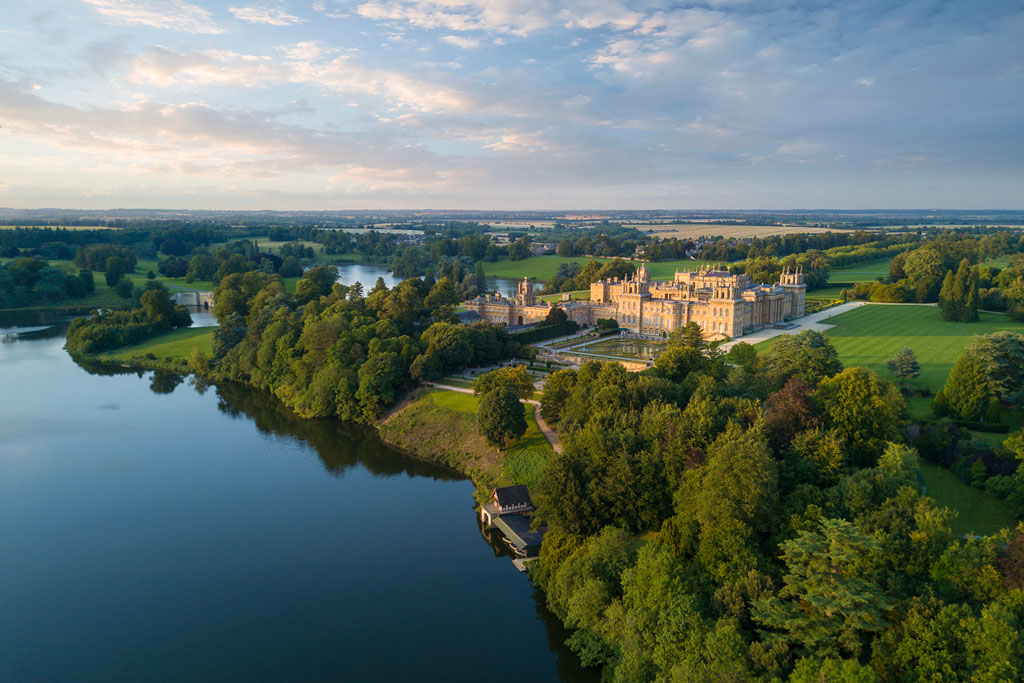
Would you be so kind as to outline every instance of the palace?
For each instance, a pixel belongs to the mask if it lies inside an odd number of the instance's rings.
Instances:
[[[500,293],[478,297],[465,303],[466,310],[475,312],[489,322],[515,326],[543,321],[552,306],[562,307],[570,319],[581,325],[593,325],[599,319],[615,319],[622,329],[643,335],[660,336],[695,321],[710,339],[733,337],[804,315],[806,287],[801,269],[785,268],[779,282],[771,285],[755,284],[748,274],[733,274],[726,270],[704,268],[694,271],[677,271],[672,281],[651,281],[646,266],[642,265],[634,276],[600,281],[591,284],[591,301],[570,301],[565,294],[565,300],[549,304],[538,302],[532,284],[525,279],[519,283],[515,298],[505,298]]]

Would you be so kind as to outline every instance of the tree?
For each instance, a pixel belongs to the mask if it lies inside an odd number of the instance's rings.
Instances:
[[[127,273],[127,264],[125,260],[119,256],[111,256],[106,261],[105,276],[105,280],[108,287],[112,288],[116,287],[118,283]]]
[[[492,445],[503,448],[508,444],[517,440],[525,433],[527,428],[523,406],[514,391],[507,387],[497,387],[481,397],[477,415],[478,431]]]
[[[908,347],[903,347],[892,359],[887,362],[887,366],[890,372],[903,384],[906,380],[918,377],[920,373],[920,366],[912,349]]]
[[[812,388],[805,382],[795,377],[788,380],[785,386],[767,397],[763,404],[766,434],[770,442],[778,448],[791,441],[796,434],[816,425],[820,419],[817,408],[812,399]]]
[[[744,342],[738,342],[732,346],[726,356],[727,360],[735,364],[747,367],[753,367],[757,360],[758,356],[756,348],[751,344]]]
[[[691,321],[683,326],[672,331],[669,338],[669,347],[674,346],[684,348],[689,348],[701,350],[706,347],[703,332],[699,324]]]
[[[209,281],[213,280],[218,270],[218,263],[216,258],[207,254],[195,254],[188,263],[188,267],[185,277],[186,281],[190,283],[196,281]]]
[[[562,412],[576,384],[577,375],[575,370],[569,369],[563,369],[550,374],[544,384],[544,390],[541,400],[541,413],[544,419],[552,424],[556,424],[560,421]]]
[[[330,294],[333,286],[338,278],[337,268],[333,266],[319,266],[307,270],[303,276],[296,284],[296,300],[303,304]]]
[[[117,294],[121,297],[127,299],[131,298],[134,287],[130,279],[123,275],[117,282],[114,287]]]
[[[487,282],[482,261],[477,261],[475,269],[475,280],[478,293],[482,294],[487,291]]]
[[[951,271],[947,272],[939,294],[939,307],[944,320],[959,322],[974,322],[978,320],[978,306],[979,302],[978,285],[979,276],[977,268],[970,267],[968,260],[962,259],[955,274]]]
[[[293,256],[286,256],[283,260],[280,268],[278,272],[283,278],[298,277],[302,275],[302,268],[297,258]]]
[[[451,280],[447,277],[441,277],[431,288],[424,300],[424,304],[427,308],[432,310],[444,306],[458,304],[459,299]]]
[[[937,395],[935,400],[937,412],[946,412],[961,419],[974,420],[980,419],[988,407],[993,392],[989,378],[989,370],[980,354],[976,353],[974,349],[968,348],[958,358],[943,387]]]
[[[844,442],[852,463],[861,466],[871,466],[887,441],[897,441],[900,437],[899,429],[906,406],[904,399],[896,388],[866,368],[854,367],[845,370],[834,376],[822,380],[815,395],[815,399],[825,419],[826,427],[833,429]]]
[[[508,248],[509,260],[512,261],[528,258],[531,254],[530,247],[530,240],[529,236],[523,236],[511,243]]]
[[[140,303],[141,307],[145,312],[152,324],[159,326],[169,326],[174,314],[174,306],[168,294],[164,290],[158,289],[153,289],[143,293],[140,297]]]
[[[524,365],[516,365],[503,367],[486,373],[477,378],[473,384],[474,395],[482,396],[499,387],[505,387],[510,389],[520,398],[528,398],[533,392],[534,388],[532,379]]]
[[[771,630],[761,632],[765,640],[791,643],[797,645],[797,653],[819,657],[859,655],[863,651],[866,634],[880,631],[888,626],[886,615],[893,602],[879,586],[871,570],[871,556],[879,547],[875,539],[861,533],[848,520],[822,519],[818,531],[803,531],[794,539],[780,543],[787,572],[784,577],[784,586],[776,596],[755,601],[751,607],[754,620]]]
[[[812,386],[816,385],[824,378],[834,375],[843,369],[837,352],[824,334],[811,330],[806,330],[797,335],[784,335],[770,348],[760,356],[761,363],[772,385],[776,387],[782,387],[790,377],[798,377]]]
[[[565,325],[568,321],[568,317],[564,310],[557,306],[550,308],[546,316],[543,325]]]
[[[922,303],[935,300],[941,286],[944,282],[943,277],[947,270],[942,257],[938,250],[926,245],[907,254],[903,267],[906,275],[906,286],[914,291],[915,300]]]

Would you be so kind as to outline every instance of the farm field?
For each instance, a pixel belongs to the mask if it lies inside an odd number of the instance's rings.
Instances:
[[[61,229],[73,231],[90,230],[118,230],[121,228],[95,225],[96,226],[62,226],[40,225],[0,225],[0,230],[7,229],[25,228],[32,229]]]
[[[1006,502],[984,491],[964,484],[950,471],[938,465],[921,460],[919,467],[919,471],[924,481],[927,495],[935,500],[941,505],[955,511],[959,514],[950,524],[955,535],[971,534],[984,535],[994,533],[1006,527],[1013,527],[1016,522],[1014,514]]]
[[[635,225],[631,226],[650,234],[663,238],[670,238],[691,239],[703,236],[716,235],[739,238],[764,237],[779,235],[827,232],[831,229],[793,225],[776,226],[764,225],[683,222],[655,225]],[[626,222],[622,225],[631,225]]]

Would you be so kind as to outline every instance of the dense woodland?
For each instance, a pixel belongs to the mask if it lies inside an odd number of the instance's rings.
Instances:
[[[93,273],[86,268],[76,272],[52,266],[44,259],[29,257],[20,257],[0,266],[0,309],[47,305],[81,298],[93,293],[95,286]]]
[[[985,538],[956,538],[949,528],[950,512],[922,495],[916,473],[919,449],[933,456],[943,450],[934,433],[907,423],[904,399],[896,387],[863,368],[843,368],[827,339],[813,331],[791,337],[760,356],[744,344],[725,356],[704,345],[696,328],[676,335],[651,372],[632,374],[615,364],[591,363],[552,375],[541,404],[545,418],[556,424],[566,450],[553,458],[543,481],[539,514],[550,527],[533,578],[546,593],[549,607],[575,632],[568,643],[587,664],[604,666],[609,680],[1018,681],[1024,669],[1021,623],[1024,612],[1024,527]],[[1017,469],[1013,441],[999,457]]]
[[[466,366],[487,364],[510,356],[519,348],[503,327],[481,323],[471,326],[458,324],[452,310],[458,299],[451,281],[443,277],[431,286],[422,279],[410,279],[389,290],[380,279],[367,292],[359,282],[347,287],[336,282],[338,272],[331,266],[320,266],[308,270],[298,282],[295,295],[288,294],[278,276],[256,272],[230,275],[222,279],[215,293],[219,326],[214,343],[214,376],[244,382],[269,391],[305,418],[331,416],[347,420],[368,421],[377,417],[417,380],[431,380]]]

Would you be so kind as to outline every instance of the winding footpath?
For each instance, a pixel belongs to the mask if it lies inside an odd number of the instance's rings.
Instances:
[[[534,418],[540,430],[547,439],[556,453],[562,453],[563,447],[556,432],[543,418],[540,412],[540,405],[539,401],[532,399],[520,399],[520,402],[530,404],[534,406]],[[459,387],[432,382],[424,382],[425,385],[438,389],[468,394],[474,394],[472,389],[464,387]]]

